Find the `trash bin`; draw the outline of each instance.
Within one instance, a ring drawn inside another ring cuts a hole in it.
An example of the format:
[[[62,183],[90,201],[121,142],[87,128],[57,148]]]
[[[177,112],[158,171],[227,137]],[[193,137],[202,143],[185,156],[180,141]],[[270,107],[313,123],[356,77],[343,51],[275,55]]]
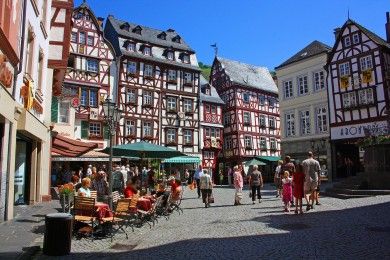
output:
[[[54,213],[50,214],[47,214],[45,218],[45,229],[43,249],[43,253],[47,255],[53,256],[57,256],[66,255],[70,253],[71,249],[72,227],[73,221],[73,215],[66,213]]]

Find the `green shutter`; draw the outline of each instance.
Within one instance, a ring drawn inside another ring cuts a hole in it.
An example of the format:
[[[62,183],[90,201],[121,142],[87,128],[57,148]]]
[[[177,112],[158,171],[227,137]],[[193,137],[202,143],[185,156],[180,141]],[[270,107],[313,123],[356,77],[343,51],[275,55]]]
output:
[[[103,128],[103,136],[105,140],[108,140],[110,136],[109,135],[109,129],[107,125],[104,125]]]
[[[52,97],[51,110],[51,122],[57,123],[58,121],[58,98],[54,96]]]
[[[87,121],[81,121],[81,138],[86,139],[89,137],[89,122]]]

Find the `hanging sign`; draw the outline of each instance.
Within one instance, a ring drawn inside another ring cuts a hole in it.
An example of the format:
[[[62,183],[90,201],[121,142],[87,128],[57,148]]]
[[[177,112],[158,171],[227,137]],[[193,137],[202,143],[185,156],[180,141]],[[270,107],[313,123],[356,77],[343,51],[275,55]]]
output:
[[[345,89],[349,87],[349,77],[347,76],[343,76],[341,77],[340,78],[340,88]]]
[[[373,79],[372,76],[372,71],[373,70],[369,69],[362,72],[362,82],[365,83],[371,83]]]

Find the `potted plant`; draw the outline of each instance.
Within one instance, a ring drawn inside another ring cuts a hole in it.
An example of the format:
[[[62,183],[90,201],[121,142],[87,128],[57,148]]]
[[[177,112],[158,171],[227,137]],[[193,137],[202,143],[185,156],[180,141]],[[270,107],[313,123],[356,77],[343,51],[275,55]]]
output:
[[[65,212],[69,212],[74,200],[74,189],[73,184],[69,183],[70,184],[65,184],[59,187],[60,201],[60,203],[62,207],[62,211]]]

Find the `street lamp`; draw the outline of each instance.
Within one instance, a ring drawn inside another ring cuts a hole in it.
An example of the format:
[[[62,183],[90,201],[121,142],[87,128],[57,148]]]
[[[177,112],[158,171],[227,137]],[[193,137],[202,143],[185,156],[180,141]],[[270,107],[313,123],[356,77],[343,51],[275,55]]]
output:
[[[119,122],[121,116],[121,112],[113,101],[112,102],[110,98],[108,98],[103,102],[102,102],[104,117],[104,119],[108,127],[109,131],[109,164],[108,168],[109,180],[109,192],[108,196],[109,200],[109,205],[112,210],[113,206],[112,195],[113,185],[113,176],[112,167],[113,169],[112,162],[113,154],[112,143],[113,135],[115,135],[116,131],[116,126],[117,122]]]

